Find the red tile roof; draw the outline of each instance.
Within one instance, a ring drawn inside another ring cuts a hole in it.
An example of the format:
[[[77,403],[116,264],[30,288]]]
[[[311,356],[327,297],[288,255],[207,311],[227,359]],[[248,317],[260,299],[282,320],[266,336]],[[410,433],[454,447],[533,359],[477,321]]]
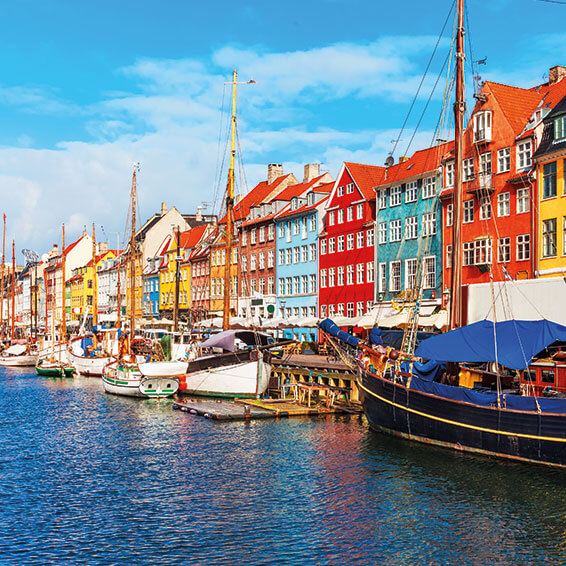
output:
[[[82,234],[80,238],[79,238],[74,242],[70,244],[65,248],[64,252],[65,256],[69,254],[70,250],[71,252],[81,240],[87,236],[87,234]]]
[[[113,253],[116,257],[117,256],[123,251],[121,250],[111,250],[111,249],[96,256],[96,263],[97,263],[106,257],[109,253]],[[93,262],[92,258],[86,265],[86,267],[88,267],[92,266]]]
[[[325,193],[324,197],[311,205],[306,204],[295,210],[291,210],[290,205],[288,205],[280,212],[276,216],[277,219],[284,217],[296,215],[304,213],[314,209],[322,203],[326,201],[330,195],[335,183],[330,181],[329,183],[325,183],[314,188],[313,191],[319,193]]]
[[[344,165],[350,174],[353,180],[360,190],[365,199],[370,200],[376,198],[372,189],[382,183],[386,168],[381,166],[368,165],[349,162],[345,162]]]
[[[290,201],[293,197],[297,197],[301,195],[312,187],[324,177],[324,174],[314,178],[309,181],[290,185],[277,194],[266,202],[272,202],[276,200],[281,201]]]
[[[427,172],[431,172],[439,167],[442,159],[447,157],[453,149],[455,143],[452,141],[417,151],[406,161],[393,165],[386,170],[381,184],[390,184],[412,178]]]

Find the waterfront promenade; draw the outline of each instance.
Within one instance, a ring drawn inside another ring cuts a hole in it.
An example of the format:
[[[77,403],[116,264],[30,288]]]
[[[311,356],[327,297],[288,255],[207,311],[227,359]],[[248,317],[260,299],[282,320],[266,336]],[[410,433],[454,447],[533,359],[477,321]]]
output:
[[[0,369],[0,457],[2,505],[0,509],[0,564],[86,563],[91,564],[162,564],[175,563],[284,564],[562,563],[566,560],[564,532],[566,501],[563,472],[494,461],[402,442],[370,432],[362,416],[219,423],[172,410],[170,401],[142,401],[105,395],[98,379],[48,380],[23,371]]]

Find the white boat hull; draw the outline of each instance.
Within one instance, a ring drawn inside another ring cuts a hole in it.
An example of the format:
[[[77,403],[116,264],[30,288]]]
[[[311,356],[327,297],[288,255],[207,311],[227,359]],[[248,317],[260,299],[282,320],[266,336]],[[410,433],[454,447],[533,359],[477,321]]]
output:
[[[177,376],[185,374],[187,372],[188,362],[178,362],[173,361],[169,362],[159,362],[139,363],[138,366],[141,373],[147,377],[162,377]]]
[[[256,361],[250,361],[232,365],[208,369],[187,374],[185,391],[187,394],[218,397],[249,398],[256,398],[265,393],[268,387],[271,371],[271,365],[265,362],[261,358]]]
[[[130,397],[149,398],[163,398],[168,397],[176,393],[179,387],[179,380],[173,377],[144,377],[137,368],[130,367],[126,370],[117,369],[116,365],[112,363],[105,368],[102,377],[103,386],[105,391],[111,394]]]
[[[13,367],[35,367],[38,358],[37,353],[33,355],[5,356],[0,356],[0,366]]]
[[[80,375],[84,376],[101,377],[105,366],[112,361],[112,357],[95,357],[89,358],[75,355],[70,351],[68,351],[68,361],[76,370]]]

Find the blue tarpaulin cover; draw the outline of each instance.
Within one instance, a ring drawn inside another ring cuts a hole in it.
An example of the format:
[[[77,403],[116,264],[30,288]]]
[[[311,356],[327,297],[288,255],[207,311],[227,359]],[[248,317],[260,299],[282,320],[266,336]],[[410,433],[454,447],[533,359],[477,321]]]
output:
[[[493,321],[484,320],[430,338],[420,343],[415,352],[416,355],[426,359],[444,362],[497,362],[510,369],[525,369],[536,355],[552,344],[558,341],[566,341],[566,327],[556,323],[545,320],[528,321],[522,320],[512,320],[495,323],[495,331]]]
[[[327,318],[327,319],[322,320],[319,324],[320,329],[332,336],[345,343],[351,345],[349,346],[357,347],[359,343],[359,338],[355,337],[348,333],[341,330],[331,319]]]

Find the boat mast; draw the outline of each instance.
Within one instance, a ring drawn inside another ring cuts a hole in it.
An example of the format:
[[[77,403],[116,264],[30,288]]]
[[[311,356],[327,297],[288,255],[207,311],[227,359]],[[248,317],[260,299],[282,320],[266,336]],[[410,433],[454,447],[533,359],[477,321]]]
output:
[[[117,250],[117,259],[116,263],[117,269],[117,321],[116,327],[121,329],[121,308],[122,310],[121,301],[121,280],[120,273],[122,261],[122,255],[120,252],[120,243],[118,235]]]
[[[5,285],[5,259],[6,237],[6,215],[7,214],[3,213],[3,226],[2,249],[2,253],[0,271],[0,336],[4,335],[4,307]]]
[[[131,344],[134,337],[135,327],[135,318],[136,314],[135,309],[136,303],[135,299],[136,283],[136,221],[137,199],[137,187],[136,172],[140,167],[136,164],[133,169],[131,191],[130,199],[131,215],[130,254],[129,252],[130,272],[130,303],[129,307],[130,339],[130,354],[131,352]]]
[[[95,222],[92,225],[92,260],[93,264],[92,287],[93,296],[92,301],[92,322],[93,328],[98,325],[98,298],[97,293],[98,293],[96,261],[97,257],[97,249],[95,229]]]
[[[61,260],[61,301],[62,299],[61,312],[60,339],[64,341],[66,338],[67,331],[66,326],[66,300],[65,275],[66,267],[65,244],[65,226],[63,222],[62,227],[62,237]]]
[[[178,225],[176,228],[176,239],[175,278],[174,301],[174,307],[173,318],[174,326],[173,328],[174,332],[178,332],[179,306],[179,296],[180,274],[180,228]]]
[[[223,327],[224,331],[228,329],[230,324],[230,307],[231,285],[231,265],[233,241],[233,221],[234,187],[235,157],[236,149],[236,113],[237,91],[237,71],[235,68],[233,72],[232,89],[231,128],[230,139],[231,143],[226,202],[226,251],[224,281]]]
[[[16,274],[15,251],[15,242],[13,238],[12,243],[12,267],[11,290],[11,338],[12,342],[15,338],[15,288]]]
[[[464,41],[464,0],[458,0],[457,15],[456,62],[456,88],[454,108],[455,124],[455,154],[454,177],[453,211],[454,219],[452,233],[452,263],[450,303],[450,329],[459,328],[462,324],[462,253],[461,234],[462,224],[463,168],[462,164],[463,158],[463,147],[464,115],[466,110],[464,87],[464,64],[465,60]]]

